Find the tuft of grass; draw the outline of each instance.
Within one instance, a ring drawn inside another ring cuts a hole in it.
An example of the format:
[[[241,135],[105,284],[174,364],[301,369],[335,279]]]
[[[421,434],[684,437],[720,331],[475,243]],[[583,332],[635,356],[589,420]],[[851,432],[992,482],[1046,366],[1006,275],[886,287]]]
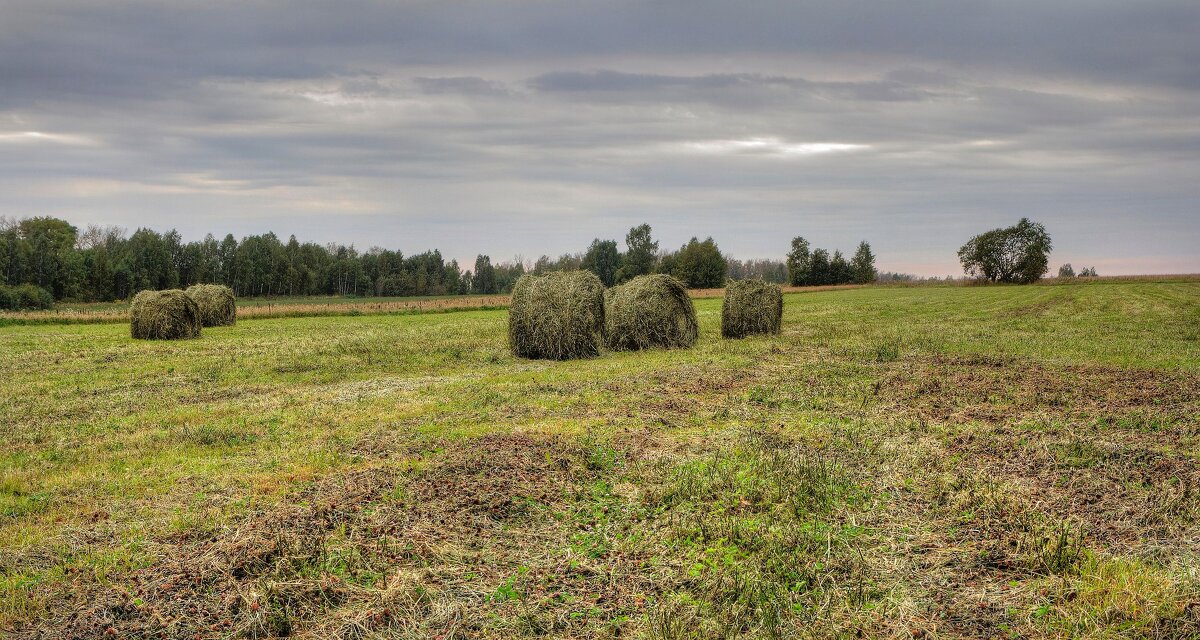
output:
[[[874,349],[874,358],[875,362],[880,364],[884,363],[893,362],[900,358],[900,346],[897,340],[888,340],[876,345]]]

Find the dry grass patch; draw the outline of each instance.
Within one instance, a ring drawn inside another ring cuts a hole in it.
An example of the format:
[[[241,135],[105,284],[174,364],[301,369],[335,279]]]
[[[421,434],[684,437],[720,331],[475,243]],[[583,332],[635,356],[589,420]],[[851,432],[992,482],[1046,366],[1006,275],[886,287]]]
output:
[[[1178,552],[1180,541],[1197,532],[1200,521],[1200,464],[1190,452],[1200,428],[1200,383],[1195,375],[1182,372],[1134,371],[1103,367],[1049,366],[1003,358],[937,358],[904,361],[889,372],[878,388],[881,412],[939,426],[941,453],[966,469],[1008,480],[1026,488],[1045,512],[1084,522],[1095,540],[1103,546],[1153,555]]]
[[[632,634],[675,639],[673,629],[688,628],[727,638],[794,633],[821,618],[833,634],[886,627],[883,617],[862,608],[880,599],[879,587],[847,505],[858,493],[838,464],[764,431],[734,434],[701,451],[682,452],[645,433],[631,433],[617,441],[498,435],[454,443],[415,466],[383,467],[331,476],[298,489],[281,503],[215,531],[189,531],[151,543],[146,552],[157,560],[144,569],[101,576],[80,574],[72,583],[48,583],[38,591],[47,614],[11,630],[16,638],[144,637],[159,638],[303,636],[328,638],[609,637]]]
[[[1193,373],[1129,369],[1089,365],[1046,365],[1014,358],[979,355],[975,356],[938,356],[904,359],[890,366],[880,386],[880,397],[894,409],[923,419],[944,422],[980,422],[1004,424],[1050,417],[1084,423],[1100,421],[1113,426],[1158,431],[1200,428],[1200,378]]]

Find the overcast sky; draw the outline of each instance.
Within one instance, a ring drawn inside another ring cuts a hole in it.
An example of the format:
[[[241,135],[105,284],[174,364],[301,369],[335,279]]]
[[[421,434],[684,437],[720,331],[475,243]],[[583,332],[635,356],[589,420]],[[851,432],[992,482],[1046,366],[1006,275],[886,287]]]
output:
[[[214,0],[161,2],[0,0],[0,216],[55,215],[76,223],[178,229],[186,239],[262,232],[416,252],[432,248],[464,261],[483,251],[498,260],[582,250],[595,237],[622,239],[628,227],[648,221],[666,249],[709,234],[733,257],[782,257],[793,235],[850,253],[861,238],[872,242],[881,269],[933,275],[960,273],[954,252],[971,234],[1031,217],[1046,224],[1055,242],[1052,264],[1096,265],[1102,274],[1200,271],[1200,2],[1031,1],[627,2],[293,2]]]

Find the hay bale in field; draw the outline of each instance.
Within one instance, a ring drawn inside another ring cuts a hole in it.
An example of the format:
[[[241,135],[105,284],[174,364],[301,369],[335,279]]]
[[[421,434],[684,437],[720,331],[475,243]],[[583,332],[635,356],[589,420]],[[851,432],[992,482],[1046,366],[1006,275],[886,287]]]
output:
[[[512,353],[518,357],[561,360],[599,356],[602,339],[604,320],[604,288],[598,277],[589,271],[553,272],[543,276],[524,275],[518,280],[512,292],[509,315],[509,342]]]
[[[656,347],[667,348],[685,348],[693,346],[698,336],[698,324],[694,305],[684,284],[675,278],[664,274],[651,274],[637,277],[606,292],[605,327],[606,344],[613,350],[637,350]]]
[[[136,339],[181,339],[196,338],[200,336],[201,326],[199,307],[185,292],[177,289],[160,291],[142,291],[135,296],[132,302],[130,311],[131,323],[131,336]]]
[[[782,290],[780,286],[759,280],[729,281],[726,287],[722,310],[722,336],[728,338],[740,338],[754,334],[775,334],[780,332],[783,306]]]
[[[190,287],[186,290],[186,294],[196,303],[199,309],[202,327],[233,326],[236,322],[236,306],[234,293],[229,287],[222,285],[198,284]]]

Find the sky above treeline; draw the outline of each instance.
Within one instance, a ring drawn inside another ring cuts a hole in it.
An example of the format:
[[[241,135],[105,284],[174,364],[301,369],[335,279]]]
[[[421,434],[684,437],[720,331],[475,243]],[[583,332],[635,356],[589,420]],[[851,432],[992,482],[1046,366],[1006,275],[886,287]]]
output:
[[[881,269],[927,275],[959,274],[955,250],[972,234],[1029,217],[1045,223],[1055,242],[1052,264],[1096,265],[1101,274],[1200,272],[1200,2],[971,0],[780,2],[633,1],[365,2],[0,0],[0,216],[54,215],[75,223],[178,229],[185,238],[262,233],[414,252],[435,248],[470,265],[478,252],[497,260],[581,251],[594,237],[622,239],[629,227],[648,221],[665,249],[712,235],[724,252],[739,258],[781,258],[796,234],[818,246],[850,253],[861,238],[872,242]]]

